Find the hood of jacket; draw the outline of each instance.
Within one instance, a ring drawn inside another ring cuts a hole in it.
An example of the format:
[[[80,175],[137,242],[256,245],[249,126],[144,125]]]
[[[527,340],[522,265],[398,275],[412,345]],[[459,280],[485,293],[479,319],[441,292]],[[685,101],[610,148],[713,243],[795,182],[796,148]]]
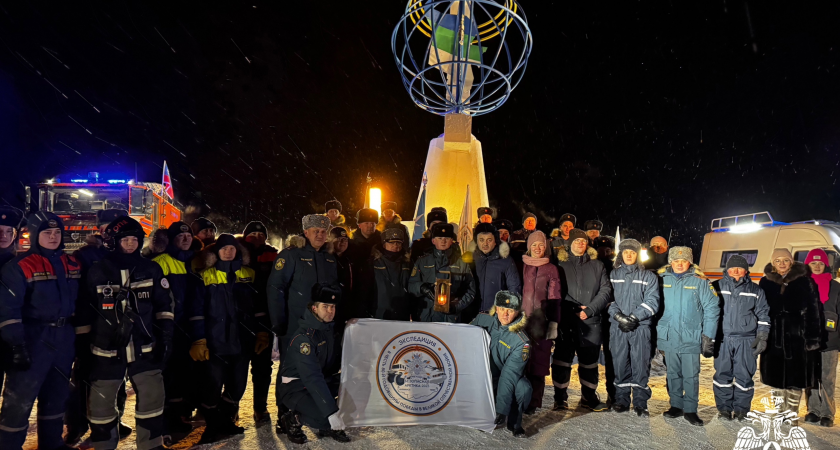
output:
[[[519,316],[510,324],[506,326],[502,326],[503,328],[507,328],[509,332],[516,333],[525,330],[528,321],[526,316],[521,310]],[[488,314],[495,317],[496,309],[495,304],[490,310]]]
[[[345,225],[346,221],[345,217],[343,214],[339,214],[338,218],[334,221],[331,221],[331,225],[334,226],[340,226]]]
[[[194,264],[193,268],[197,273],[208,268],[215,266],[218,261],[218,257],[216,253],[216,242],[205,247],[194,259]],[[242,266],[250,266],[250,253],[240,242],[236,241],[234,245],[237,251],[234,261],[238,260],[242,262]]]
[[[572,256],[569,250],[566,249],[564,245],[556,248],[555,253],[557,257],[560,262],[565,262],[569,261],[570,257]],[[586,255],[588,255],[591,260],[598,260],[598,254],[596,250],[591,247],[587,247]]]
[[[510,255],[510,247],[508,243],[503,241],[494,247],[490,254],[485,254],[478,249],[475,241],[471,241],[468,246],[467,253],[473,254],[473,257],[477,259],[507,259]]]
[[[399,214],[394,214],[394,217],[388,222],[384,217],[385,216],[380,216],[376,228],[376,230],[380,232],[384,232],[385,228],[389,225],[401,225],[401,218]],[[408,235],[404,238],[408,239]]]
[[[297,235],[291,235],[287,240],[286,244],[284,248],[304,248],[308,246],[311,247],[311,246],[308,240],[305,236]],[[328,253],[332,254],[334,251],[333,242],[325,242],[322,248]]]
[[[299,327],[310,329],[314,329],[324,331],[328,331],[332,329],[334,322],[325,323],[320,321],[308,307],[306,309],[299,323]]]
[[[791,268],[787,275],[783,277],[775,271],[775,269],[770,262],[765,266],[764,271],[765,277],[769,280],[780,285],[791,282],[801,277],[810,276],[810,268],[806,265],[798,261],[793,263]]]

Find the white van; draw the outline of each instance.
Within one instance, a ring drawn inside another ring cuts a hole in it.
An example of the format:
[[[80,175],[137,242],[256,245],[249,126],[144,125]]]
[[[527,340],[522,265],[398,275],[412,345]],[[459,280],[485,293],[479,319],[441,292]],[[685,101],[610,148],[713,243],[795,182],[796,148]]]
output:
[[[698,267],[713,281],[722,278],[726,263],[731,256],[741,255],[749,262],[751,278],[756,284],[764,275],[764,268],[770,261],[772,252],[776,249],[784,248],[789,250],[796,261],[804,262],[809,251],[815,248],[822,248],[828,255],[833,274],[840,265],[840,223],[821,220],[787,223],[775,221],[768,212],[713,219],[711,226],[712,231],[705,235]]]

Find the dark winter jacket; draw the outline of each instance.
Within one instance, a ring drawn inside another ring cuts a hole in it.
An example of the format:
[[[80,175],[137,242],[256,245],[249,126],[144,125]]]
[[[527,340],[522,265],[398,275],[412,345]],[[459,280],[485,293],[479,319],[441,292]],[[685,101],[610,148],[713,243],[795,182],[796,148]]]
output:
[[[153,259],[161,268],[170,285],[170,290],[175,303],[174,309],[176,328],[176,339],[185,339],[191,342],[195,341],[194,335],[203,328],[203,324],[197,323],[197,318],[201,316],[198,292],[203,283],[201,278],[193,269],[193,261],[195,254],[192,250],[183,251],[176,248],[170,243],[165,229],[159,229],[152,233],[151,239],[152,245],[152,254],[158,254]]]
[[[469,265],[460,258],[457,249],[457,245],[453,243],[449,249],[443,252],[436,249],[420,258],[414,264],[409,282],[409,292],[418,299],[419,319],[424,322],[457,322],[461,311],[468,307],[474,301],[476,292],[475,282]],[[421,288],[424,283],[434,285],[437,278],[447,279],[451,280],[450,308],[450,314],[434,311],[434,300],[422,293]]]
[[[372,250],[371,257],[363,274],[363,281],[361,292],[369,299],[368,306],[369,316],[383,320],[394,320],[409,321],[411,314],[411,297],[408,293],[408,284],[411,272],[411,266],[408,255],[402,252],[394,254],[386,251],[380,247],[376,247]]]
[[[337,377],[340,366],[340,347],[336,345],[333,322],[325,323],[318,320],[311,311],[306,310],[299,319],[298,326],[290,335],[289,344],[283,352],[283,361],[280,367],[281,382],[277,384],[277,397],[281,402],[305,391],[313,398],[322,417],[326,418],[338,411],[338,407],[328,385]]]
[[[391,221],[387,221],[384,216],[380,216],[379,221],[375,229],[381,233],[387,228],[393,228],[395,227],[400,229],[403,231],[403,235],[404,242],[409,242],[410,237],[408,229],[403,223],[402,225],[402,220],[399,214],[395,214]],[[403,248],[404,250],[408,250],[409,245],[404,245]]]
[[[661,351],[685,354],[700,354],[703,334],[711,339],[715,338],[719,319],[720,307],[717,295],[709,280],[697,266],[693,265],[684,274],[675,274],[669,264],[658,270],[662,292],[662,314],[656,326],[657,336],[657,346]]]
[[[799,262],[794,262],[790,271],[784,278],[775,272],[771,264],[766,264],[764,277],[760,280],[759,285],[765,293],[770,310],[771,327],[767,350],[763,353],[760,360],[761,378],[762,382],[772,387],[781,389],[794,388],[800,389],[817,387],[820,375],[820,355],[818,350],[806,351],[806,345],[820,344],[822,324],[820,317],[820,303],[817,287],[810,276],[810,268]]]
[[[763,290],[756,284],[752,282],[749,271],[738,282],[724,270],[723,278],[712,283],[719,297],[721,311],[719,336],[728,336],[753,337],[760,333],[769,333],[770,325],[769,307]]]
[[[255,306],[265,316],[265,320],[269,323],[267,303],[267,284],[274,262],[277,258],[278,250],[272,246],[264,244],[257,249],[243,237],[238,239],[240,244],[250,257],[250,264],[246,264],[255,271],[255,276],[252,285],[256,291]],[[266,332],[270,332],[270,329],[264,328],[258,331]]]
[[[289,247],[280,252],[272,270],[268,283],[268,306],[273,330],[279,336],[286,337],[297,329],[297,320],[304,315],[307,305],[310,301],[313,286],[319,283],[337,283],[337,269],[336,260],[332,252],[332,244],[326,242],[318,251],[304,238],[304,247]]]
[[[510,245],[512,249],[518,252],[523,253],[527,252],[527,243],[528,237],[536,230],[528,230],[523,228],[512,233],[510,237]]]
[[[521,294],[522,286],[520,277],[513,260],[510,256],[510,246],[504,242],[496,246],[489,254],[485,254],[475,247],[475,242],[470,242],[470,249],[475,266],[477,294],[480,299],[479,311],[484,312],[489,311],[493,306],[496,293],[502,289]]]
[[[12,260],[16,255],[16,245],[17,241],[15,240],[9,247],[4,249],[0,249],[0,268],[8,262]]]
[[[379,230],[375,230],[371,236],[366,239],[360,230],[356,230],[350,240],[358,249],[358,254],[359,260],[353,262],[362,263],[367,260],[370,254],[370,251],[376,246],[381,244],[381,233]]]
[[[418,238],[416,236],[411,246],[410,253],[411,263],[413,264],[422,256],[433,251],[435,247],[430,236],[430,230],[423,231],[422,237]],[[461,251],[460,246],[453,242],[452,248],[454,248],[458,256],[461,257]]]
[[[127,362],[143,359],[151,359],[153,350],[160,340],[171,341],[174,327],[174,316],[168,280],[158,264],[140,256],[139,251],[133,254],[110,253],[102,260],[91,267],[86,280],[86,287],[93,302],[82,309],[77,316],[80,325],[90,326],[90,348],[93,355],[109,358],[120,358]],[[113,338],[121,321],[132,320],[131,336],[133,347],[132,352],[127,352],[124,346],[115,345]]]
[[[549,322],[555,322],[559,325],[561,321],[561,309],[560,304],[562,296],[561,283],[557,266],[550,263],[540,266],[524,265],[522,285],[522,308],[528,319],[528,333],[533,339],[540,340],[545,339]]]
[[[590,247],[583,256],[575,256],[561,246],[557,251],[559,274],[563,298],[561,305],[561,321],[559,332],[563,334],[564,339],[579,343],[581,347],[594,346],[600,346],[602,341],[601,324],[602,316],[606,311],[612,292],[612,287],[602,262],[597,260],[597,252]],[[584,320],[580,319],[579,314],[582,310],[581,306],[586,306],[585,312],[588,317]]]
[[[648,327],[652,323],[652,319],[660,309],[660,293],[658,277],[653,273],[645,269],[638,258],[636,264],[626,265],[620,256],[614,261],[614,268],[609,276],[613,287],[613,296],[614,300],[609,306],[608,313],[610,324],[619,325],[613,316],[619,312],[628,316],[632,314],[640,321],[640,326]]]
[[[200,297],[200,303],[203,328],[203,333],[198,332],[194,339],[206,339],[209,351],[218,355],[229,355],[246,354],[254,348],[256,332],[270,332],[270,322],[265,309],[265,305],[258,301],[259,293],[253,285],[256,275],[255,269],[248,267],[250,256],[238,242],[236,246],[236,255],[233,261],[222,261],[216,256],[215,243],[206,247],[203,255],[205,268],[200,272],[203,282]]]
[[[840,350],[840,331],[837,330],[840,328],[840,281],[837,278],[830,283],[829,298],[824,305],[824,317],[823,330],[825,345],[823,351]]]
[[[527,322],[526,316],[522,313],[510,324],[503,327],[495,315],[495,306],[486,314],[479,314],[470,324],[483,328],[490,336],[489,354],[491,374],[496,393],[495,398],[495,404],[496,414],[509,415],[511,406],[515,403],[514,390],[519,380],[525,377],[525,369],[530,356],[529,336],[524,332]]]

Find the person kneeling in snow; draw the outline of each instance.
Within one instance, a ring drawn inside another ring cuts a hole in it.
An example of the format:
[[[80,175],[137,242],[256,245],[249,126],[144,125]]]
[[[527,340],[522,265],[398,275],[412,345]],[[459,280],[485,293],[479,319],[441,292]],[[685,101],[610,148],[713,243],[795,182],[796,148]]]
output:
[[[496,415],[495,424],[499,427],[507,421],[507,427],[515,437],[525,437],[525,431],[522,427],[522,415],[532,396],[532,387],[525,375],[525,370],[530,354],[529,336],[524,332],[527,320],[522,311],[522,300],[519,294],[508,291],[500,291],[496,294],[494,305],[488,314],[479,314],[470,324],[483,328],[491,337],[489,350],[491,374],[493,379]]]

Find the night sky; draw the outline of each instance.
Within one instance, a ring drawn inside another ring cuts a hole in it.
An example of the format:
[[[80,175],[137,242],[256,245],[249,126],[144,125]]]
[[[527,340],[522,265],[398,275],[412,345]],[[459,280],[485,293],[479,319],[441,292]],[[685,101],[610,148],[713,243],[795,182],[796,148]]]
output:
[[[403,86],[390,49],[390,35],[405,6],[405,1],[333,2],[297,1],[209,2],[49,2],[0,0],[0,139],[1,201],[23,206],[23,183],[38,182],[60,174],[112,173],[133,179],[136,163],[142,180],[159,182],[164,158],[170,165],[179,202],[200,204],[218,221],[221,231],[240,231],[248,220],[261,219],[280,234],[300,231],[300,216],[323,211],[323,202],[338,197],[350,218],[364,201],[365,176],[369,173],[407,221],[412,217],[429,141],[443,132],[443,120],[414,106]],[[604,221],[608,235],[620,224],[623,236],[644,239],[674,231],[673,243],[699,247],[713,217],[769,210],[777,220],[840,219],[836,182],[840,174],[840,79],[838,73],[840,3],[835,2],[621,1],[610,7],[606,3],[521,0],[534,35],[534,48],[522,83],[501,109],[473,120],[473,134],[482,141],[491,206],[516,224],[525,210],[537,213],[546,232],[563,212]]]

